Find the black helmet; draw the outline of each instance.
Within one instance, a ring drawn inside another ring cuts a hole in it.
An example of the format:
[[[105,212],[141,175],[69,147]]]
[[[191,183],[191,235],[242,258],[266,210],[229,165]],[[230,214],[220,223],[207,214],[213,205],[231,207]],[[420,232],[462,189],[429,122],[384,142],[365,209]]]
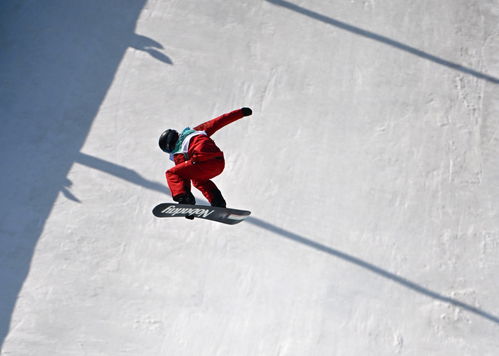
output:
[[[178,132],[177,131],[172,129],[168,129],[162,133],[159,139],[159,146],[163,151],[168,153],[172,153],[178,140],[179,136]]]

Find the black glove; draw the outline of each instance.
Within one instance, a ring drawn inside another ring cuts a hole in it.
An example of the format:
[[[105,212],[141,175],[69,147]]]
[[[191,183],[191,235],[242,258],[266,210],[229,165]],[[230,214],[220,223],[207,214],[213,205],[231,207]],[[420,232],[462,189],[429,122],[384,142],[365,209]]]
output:
[[[247,107],[244,107],[240,110],[242,110],[243,116],[248,116],[252,115],[252,111],[251,109]]]

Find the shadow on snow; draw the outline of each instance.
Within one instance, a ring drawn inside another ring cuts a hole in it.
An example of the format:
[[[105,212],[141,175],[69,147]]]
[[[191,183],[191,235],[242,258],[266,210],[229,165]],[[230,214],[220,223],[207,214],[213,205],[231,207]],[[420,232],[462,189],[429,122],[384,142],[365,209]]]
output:
[[[392,39],[335,19],[305,8],[284,0],[265,0],[270,3],[296,12],[327,24],[363,37],[367,38],[412,54],[416,56],[461,72],[465,74],[471,75],[477,78],[485,80],[494,84],[499,84],[499,78],[486,74],[465,66],[453,62],[439,57],[408,45]]]
[[[0,15],[2,49],[0,53],[0,151],[2,155],[0,162],[0,193],[2,200],[0,207],[0,350],[9,331],[13,311],[21,289],[29,271],[34,250],[59,191],[70,199],[78,201],[68,189],[71,183],[66,177],[72,165],[76,162],[105,171],[150,189],[166,192],[165,188],[146,180],[134,171],[79,153],[125,52],[130,47],[147,53],[155,60],[172,65],[172,60],[162,52],[163,46],[154,40],[135,33],[136,22],[147,0],[128,1],[114,0],[107,1],[91,0],[79,2],[56,0],[47,2],[1,2]]]
[[[400,285],[423,295],[460,308],[466,311],[477,315],[495,323],[499,325],[499,317],[473,306],[430,290],[411,281],[353,256],[322,244],[316,242],[307,238],[281,228],[260,219],[254,217],[250,217],[245,220],[258,227],[266,230],[285,238],[322,252],[343,260],[362,268],[377,275],[392,281]]]

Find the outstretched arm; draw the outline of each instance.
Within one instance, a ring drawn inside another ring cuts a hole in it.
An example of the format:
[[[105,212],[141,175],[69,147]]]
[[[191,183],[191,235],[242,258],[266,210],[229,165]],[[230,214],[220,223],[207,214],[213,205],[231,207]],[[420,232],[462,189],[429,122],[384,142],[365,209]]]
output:
[[[194,130],[201,131],[205,131],[208,136],[210,136],[223,127],[231,123],[244,117],[252,114],[252,109],[244,107],[244,108],[238,109],[215,118],[195,127],[194,126]]]

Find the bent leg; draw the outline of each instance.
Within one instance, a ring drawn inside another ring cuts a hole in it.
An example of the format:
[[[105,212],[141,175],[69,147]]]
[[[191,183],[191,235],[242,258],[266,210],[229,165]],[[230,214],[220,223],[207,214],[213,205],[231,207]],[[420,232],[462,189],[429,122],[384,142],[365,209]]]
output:
[[[210,179],[220,174],[224,168],[224,160],[212,160],[194,164],[190,161],[184,162],[173,167],[166,172],[166,177],[173,199],[179,195],[190,193],[191,180],[196,183],[196,189],[198,185],[202,188],[198,188],[208,200],[209,199],[207,195],[209,191],[218,191],[218,189],[214,183],[210,181]]]
[[[191,191],[190,174],[190,168],[191,164],[189,162],[185,162],[170,168],[172,169],[167,170],[165,174],[167,182],[173,198],[175,199],[177,196],[189,193]]]
[[[212,180],[192,180],[192,184],[202,193],[212,206],[222,207],[226,207],[226,203],[220,191]]]
[[[199,164],[203,169],[203,175],[199,175],[194,179],[192,179],[192,183],[205,197],[209,201],[212,206],[226,207],[226,203],[219,189],[211,179],[212,178],[218,175],[223,171],[225,164],[223,160],[210,160]]]

